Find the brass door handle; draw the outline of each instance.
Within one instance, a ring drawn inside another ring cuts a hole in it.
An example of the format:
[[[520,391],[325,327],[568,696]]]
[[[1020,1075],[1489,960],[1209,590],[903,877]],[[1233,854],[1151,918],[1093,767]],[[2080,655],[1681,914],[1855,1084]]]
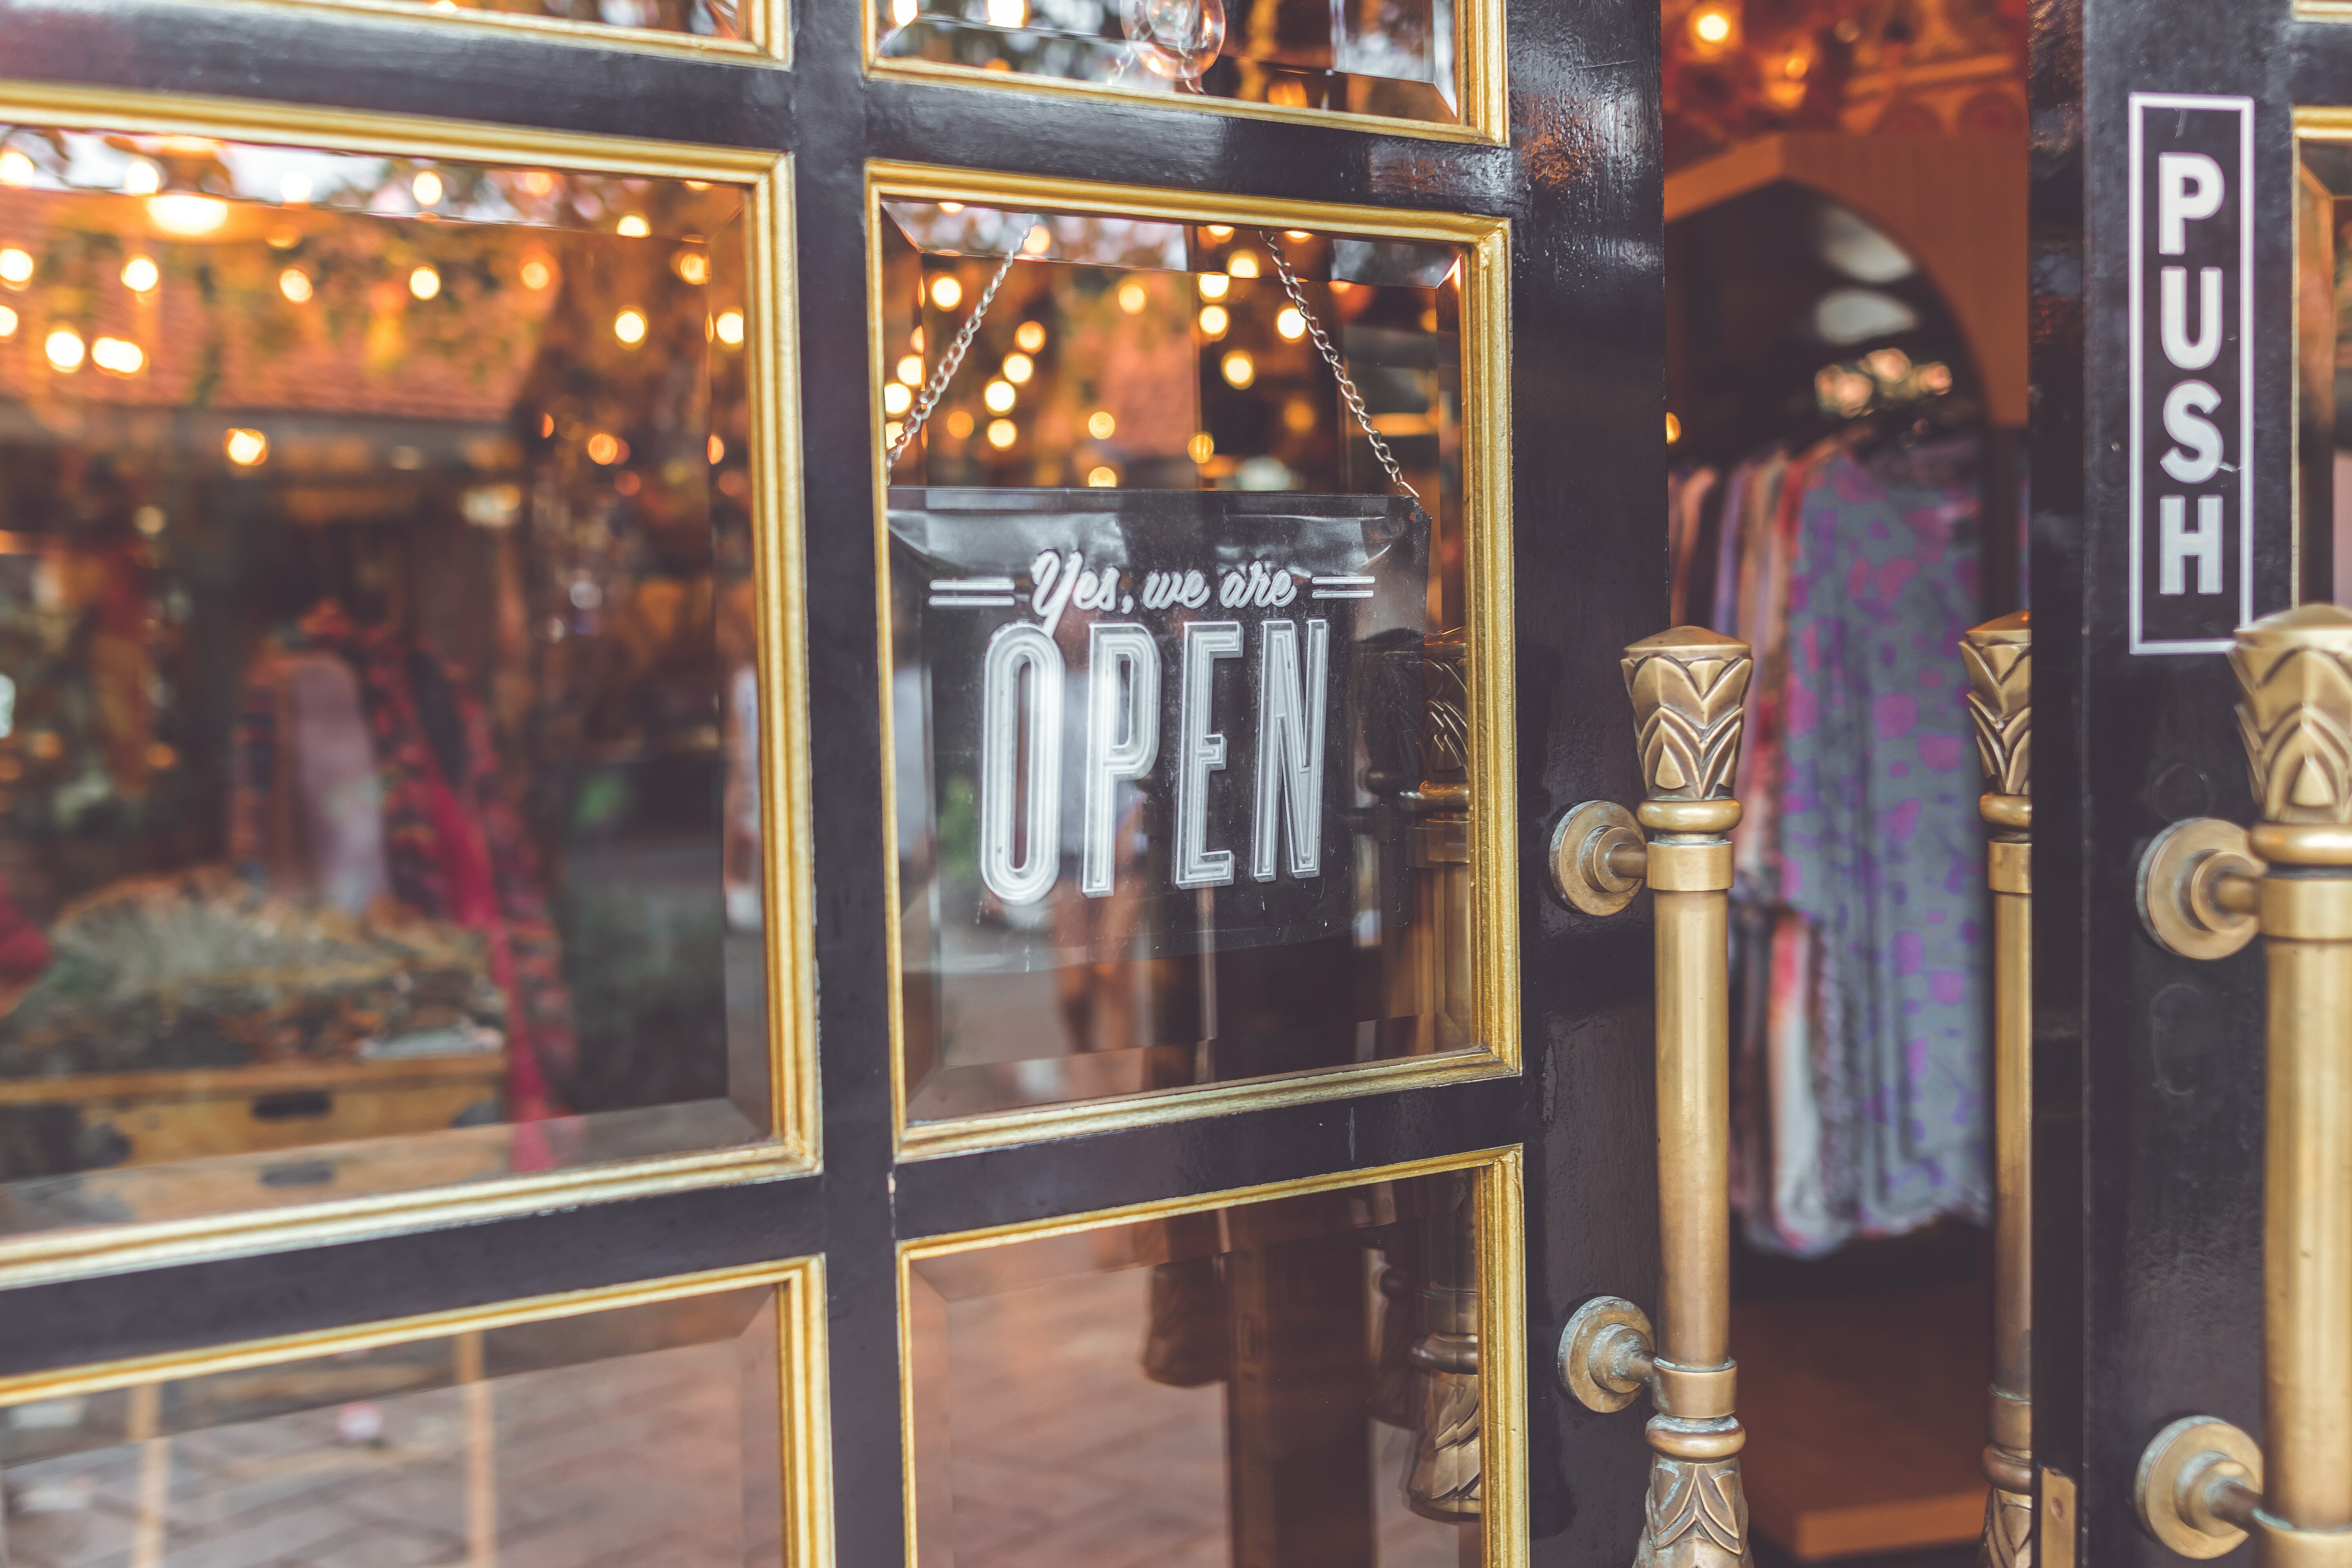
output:
[[[2159,1541],[2189,1557],[2219,1557],[2252,1534],[2263,1568],[2352,1568],[2352,613],[2319,604],[2273,615],[2240,629],[2230,659],[2242,689],[2238,712],[2262,821],[2250,831],[2208,818],[2176,825],[2150,844],[2137,879],[2142,921],[2159,943],[2186,957],[2224,957],[2261,933],[2265,946],[2267,1095],[2264,1214],[2264,1429],[2263,1444],[2214,1417],[2177,1421],[2151,1441],[2139,1468],[2137,1501],[2142,1521]]]
[[[1564,1384],[1590,1409],[1621,1410],[1646,1385],[1655,1408],[1646,1432],[1654,1455],[1640,1562],[1649,1568],[1730,1568],[1753,1563],[1738,1456],[1747,1436],[1735,1413],[1735,1368],[1728,1353],[1729,1187],[1727,896],[1732,881],[1731,832],[1741,814],[1732,792],[1752,658],[1748,645],[1700,627],[1680,627],[1628,647],[1622,668],[1634,709],[1646,797],[1633,815],[1608,802],[1573,807],[1555,832],[1551,869],[1556,889],[1572,905],[1599,915],[1621,910],[1644,881],[1654,895],[1662,1332],[1632,1302],[1608,1296],[1585,1302],[1563,1330],[1558,1367]]]
[[[1964,635],[1960,647],[1970,686],[1969,703],[1989,788],[1979,805],[1989,830],[1986,868],[1993,911],[1993,1114],[1995,1184],[1994,1353],[1984,1472],[1991,1485],[1979,1556],[1985,1568],[2032,1568],[2032,1542],[2031,1368],[2031,631],[2026,612],[1981,625]]]

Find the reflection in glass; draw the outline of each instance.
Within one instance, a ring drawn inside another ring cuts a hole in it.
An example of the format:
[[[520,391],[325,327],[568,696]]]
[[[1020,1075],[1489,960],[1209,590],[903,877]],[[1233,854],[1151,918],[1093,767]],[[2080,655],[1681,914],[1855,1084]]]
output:
[[[1458,1172],[1366,1184],[914,1258],[908,1266],[919,1568],[1090,1568],[1111,1563],[1207,1568],[1272,1563],[1289,1568],[1453,1568],[1483,1561],[1475,1174]]]
[[[889,506],[903,1028],[910,1121],[1479,1048],[1471,1006],[1457,251],[1444,246],[892,201],[885,227],[886,441],[929,415],[894,470]],[[1307,327],[1310,316],[1329,338],[1417,501],[1396,492]],[[996,295],[933,408],[914,406],[934,372],[1001,270]],[[1296,302],[1277,275],[1277,254],[1297,273]]]
[[[597,24],[608,26],[731,40],[747,37],[737,0],[415,0],[415,4],[437,11],[466,10]]]
[[[203,138],[16,130],[0,140],[0,1231],[163,1218],[744,1142],[768,1128],[759,840],[740,189],[227,143]]]
[[[1094,83],[1130,91],[1181,94],[1449,123],[1459,121],[1454,0],[876,0],[879,53],[885,58],[917,59]]]
[[[2301,159],[2297,189],[2298,519],[2304,539],[2333,541],[2333,581],[2301,584],[2300,596],[2352,605],[2352,145],[2307,136],[2298,138]]]
[[[761,1287],[0,1408],[0,1476],[8,1561],[16,1568],[256,1568],[292,1563],[411,1568],[560,1568],[606,1561],[707,1568],[782,1565],[776,1291]]]

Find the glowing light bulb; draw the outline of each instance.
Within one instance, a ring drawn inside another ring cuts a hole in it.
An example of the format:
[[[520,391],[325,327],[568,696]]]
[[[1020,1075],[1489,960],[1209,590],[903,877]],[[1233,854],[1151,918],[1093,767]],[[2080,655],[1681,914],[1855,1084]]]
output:
[[[0,305],[0,339],[13,337],[20,323],[20,318],[13,309]]]
[[[1229,290],[1231,279],[1228,274],[1222,272],[1208,272],[1199,276],[1195,283],[1199,293],[1203,300],[1217,300],[1225,298]]]
[[[744,321],[741,312],[730,310],[721,312],[715,321],[715,333],[720,342],[730,346],[739,345],[743,342],[745,331]]]
[[[1212,305],[1203,308],[1199,314],[1200,328],[1203,334],[1212,339],[1221,338],[1227,331],[1230,324],[1230,315],[1223,306]]]
[[[1205,226],[1205,231],[1212,238],[1221,240],[1231,237],[1234,231],[1231,226],[1218,225],[1210,225]]]
[[[1121,285],[1117,292],[1117,300],[1119,307],[1123,312],[1130,315],[1139,313],[1146,306],[1149,299],[1147,291],[1139,282],[1130,280]]]
[[[960,303],[963,295],[961,284],[953,276],[942,275],[932,279],[929,289],[931,299],[935,306],[943,310],[955,309]]]
[[[643,342],[647,334],[647,320],[642,312],[634,309],[621,310],[614,318],[613,328],[615,336],[622,343],[633,346]]]
[[[20,187],[31,184],[37,173],[37,168],[30,157],[19,149],[11,148],[0,153],[0,185]]]
[[[1306,331],[1306,321],[1302,313],[1295,307],[1286,307],[1277,314],[1275,324],[1278,334],[1286,340],[1296,341],[1304,335]]]
[[[886,384],[883,389],[883,401],[886,413],[893,416],[903,416],[911,408],[913,398],[912,390],[903,383],[893,381]]]
[[[999,418],[991,422],[987,428],[986,437],[990,445],[1001,450],[1011,447],[1016,439],[1018,433],[1013,422],[1008,419]]]
[[[125,287],[136,293],[146,293],[156,288],[160,281],[160,269],[152,258],[142,256],[134,256],[125,263],[120,277]]]
[[[185,193],[176,193],[150,196],[145,206],[151,219],[165,232],[193,238],[212,233],[222,226],[228,215],[228,203],[217,198]]]
[[[909,387],[919,386],[924,380],[925,365],[920,354],[908,354],[899,359],[895,369],[897,379]]]
[[[618,438],[609,433],[600,431],[591,435],[585,444],[585,452],[591,461],[600,466],[609,466],[620,459],[624,449]]]
[[[313,284],[308,274],[298,268],[289,268],[280,272],[278,281],[279,289],[285,300],[298,304],[309,301],[313,296]]]
[[[265,434],[256,429],[236,427],[226,431],[224,437],[224,452],[231,462],[241,467],[254,467],[265,460],[268,450],[268,442]]]
[[[30,281],[35,273],[35,264],[32,257],[20,247],[0,248],[0,282],[20,286]]]
[[[420,207],[433,207],[442,200],[445,194],[444,182],[437,174],[429,169],[418,173],[411,182],[412,195]]]
[[[1017,385],[1026,384],[1032,378],[1034,373],[1034,363],[1027,354],[1016,353],[1006,356],[1003,364],[1003,376],[1008,381]]]
[[[127,194],[142,195],[154,194],[163,188],[162,173],[158,165],[145,159],[133,159],[126,164],[121,179],[121,189]]]
[[[298,171],[288,174],[282,177],[279,185],[281,200],[288,205],[305,205],[310,201],[315,187],[310,175]]]
[[[683,281],[698,286],[707,283],[710,273],[709,258],[699,250],[680,250],[673,258],[672,268]]]
[[[1097,466],[1090,469],[1087,477],[1087,486],[1094,488],[1114,488],[1118,482],[1118,476],[1115,470],[1108,466]]]
[[[435,299],[441,290],[441,279],[436,270],[429,266],[417,266],[409,275],[407,281],[409,289],[413,296],[421,301]]]
[[[961,408],[951,412],[947,418],[946,425],[949,435],[959,441],[967,438],[973,433],[975,422],[971,414]]]
[[[1014,388],[1008,383],[1000,379],[992,379],[983,389],[982,404],[992,413],[1001,414],[1009,412],[1013,406],[1016,399]]]
[[[991,26],[1003,29],[1017,29],[1026,25],[1026,0],[987,0],[986,6],[987,20]]]
[[[715,433],[709,437],[707,443],[707,454],[709,462],[715,466],[723,460],[727,448],[722,437]]]
[[[1031,321],[1022,323],[1016,331],[1015,337],[1016,343],[1023,351],[1034,354],[1043,348],[1046,336],[1046,330],[1041,322]]]
[[[1224,379],[1236,389],[1247,388],[1255,379],[1255,365],[1251,358],[1246,353],[1236,351],[1226,355],[1222,363],[1221,369]]]
[[[79,369],[86,356],[86,346],[82,338],[70,328],[59,327],[52,330],[45,340],[44,350],[50,365],[61,374],[72,374]]]
[[[1313,238],[1312,231],[1293,229],[1285,231],[1286,237],[1296,241],[1307,241]]]
[[[1116,432],[1117,423],[1113,415],[1107,410],[1097,410],[1090,416],[1087,424],[1088,432],[1097,440],[1109,439]]]
[[[918,0],[891,0],[890,11],[893,26],[902,27],[911,25],[919,16]]]
[[[101,336],[90,346],[90,360],[101,369],[121,376],[135,375],[143,368],[145,362],[143,351],[135,343],[122,339]]]
[[[1260,274],[1259,261],[1252,252],[1237,251],[1229,258],[1227,269],[1232,276],[1248,279],[1257,278]]]
[[[639,214],[628,214],[621,217],[616,224],[616,232],[624,237],[643,237],[650,235],[650,227],[646,219]]]
[[[1205,464],[1213,456],[1215,449],[1213,439],[1210,432],[1201,431],[1191,437],[1187,444],[1187,455],[1197,464]]]
[[[1712,47],[1720,47],[1729,42],[1734,31],[1734,23],[1729,9],[1718,4],[1703,6],[1694,14],[1690,25],[1692,35],[1701,44]]]
[[[520,268],[520,278],[526,287],[534,291],[544,290],[552,280],[552,271],[548,263],[537,257],[525,261]]]
[[[1681,434],[1681,425],[1677,416],[1669,411],[1664,416],[1666,442],[1671,445],[1678,441]]]

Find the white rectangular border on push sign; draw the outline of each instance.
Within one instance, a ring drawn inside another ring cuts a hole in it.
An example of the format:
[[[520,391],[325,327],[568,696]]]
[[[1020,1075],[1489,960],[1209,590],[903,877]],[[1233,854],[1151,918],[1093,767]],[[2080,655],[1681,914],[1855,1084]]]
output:
[[[2237,626],[2253,619],[2252,342],[2254,103],[2245,97],[2134,92],[2129,98],[2130,403],[2130,652],[2136,656],[2227,652]]]

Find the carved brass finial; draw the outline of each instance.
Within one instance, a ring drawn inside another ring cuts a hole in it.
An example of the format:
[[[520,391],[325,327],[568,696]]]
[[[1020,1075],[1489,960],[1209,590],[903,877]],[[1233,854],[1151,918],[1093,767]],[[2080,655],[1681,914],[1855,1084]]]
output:
[[[1975,627],[1964,634],[1959,647],[1970,685],[1968,704],[1975,728],[1980,760],[1992,793],[2016,796],[2030,795],[2030,776],[2032,642],[2028,612],[2018,612]]]
[[[1715,801],[1730,799],[1743,726],[1743,703],[1754,660],[1746,643],[1701,627],[1684,626],[1630,645],[1622,666],[1636,715],[1638,742],[1647,796],[1653,801]]]
[[[2254,793],[2264,822],[2292,825],[2341,825],[2352,823],[2352,614],[2331,605],[2307,605],[2260,619],[2240,629],[2230,659],[2242,689],[2238,713]]]

